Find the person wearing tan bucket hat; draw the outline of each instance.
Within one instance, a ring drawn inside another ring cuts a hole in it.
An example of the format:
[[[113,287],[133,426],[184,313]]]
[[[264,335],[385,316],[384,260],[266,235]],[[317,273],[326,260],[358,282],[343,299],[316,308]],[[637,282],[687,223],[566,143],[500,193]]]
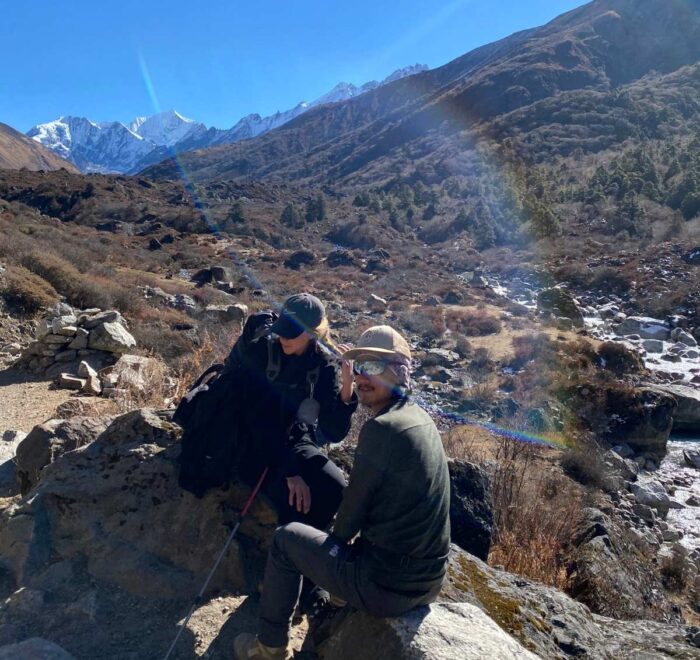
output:
[[[298,598],[302,577],[306,577],[352,607],[378,617],[397,617],[416,606],[428,604],[437,598],[444,578],[450,539],[449,514],[449,476],[446,458],[439,433],[429,415],[410,398],[410,374],[411,350],[405,339],[390,326],[375,326],[363,332],[355,347],[344,352],[342,360],[352,360],[356,392],[361,403],[370,409],[373,416],[361,429],[353,466],[331,534],[297,522],[276,529],[268,559],[261,602],[258,635],[246,633],[239,635],[234,642],[234,656],[240,660],[282,659],[287,657],[290,621]],[[318,629],[319,620],[310,622],[310,629]]]

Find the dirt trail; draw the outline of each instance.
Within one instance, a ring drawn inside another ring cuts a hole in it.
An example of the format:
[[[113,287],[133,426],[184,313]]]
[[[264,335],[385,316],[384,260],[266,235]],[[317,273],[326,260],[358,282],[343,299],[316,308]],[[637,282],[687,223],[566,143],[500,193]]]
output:
[[[50,381],[36,380],[35,376],[10,368],[0,371],[0,434],[6,430],[19,430],[28,432],[36,425],[53,416],[58,405],[69,399],[72,394],[69,390],[55,389]]]

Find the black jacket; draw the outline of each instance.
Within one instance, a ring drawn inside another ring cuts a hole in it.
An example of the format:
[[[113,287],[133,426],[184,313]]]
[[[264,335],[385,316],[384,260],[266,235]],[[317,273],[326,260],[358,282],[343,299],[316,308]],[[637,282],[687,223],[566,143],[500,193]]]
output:
[[[244,468],[255,472],[268,465],[287,477],[298,474],[295,449],[304,444],[313,443],[319,445],[340,441],[349,433],[352,415],[357,406],[356,396],[346,405],[340,398],[340,370],[336,360],[313,341],[301,356],[285,356],[276,337],[267,335],[249,344],[242,354],[234,348],[227,362],[229,367],[237,370],[236,387],[241,392],[242,402],[239,432],[245,448]],[[320,403],[318,422],[314,427],[297,422],[297,412],[302,401],[312,395],[308,375],[315,372],[316,383],[313,387],[313,398]],[[267,373],[271,350],[280,370],[271,381]]]

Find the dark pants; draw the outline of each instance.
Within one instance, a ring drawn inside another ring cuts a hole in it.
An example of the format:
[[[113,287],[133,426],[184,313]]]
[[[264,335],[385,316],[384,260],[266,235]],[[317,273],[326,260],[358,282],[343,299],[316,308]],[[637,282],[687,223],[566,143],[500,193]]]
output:
[[[263,644],[274,647],[287,646],[290,622],[301,591],[302,576],[306,577],[335,596],[341,598],[357,609],[362,610],[379,617],[399,616],[416,606],[432,602],[437,596],[440,586],[436,586],[431,592],[418,595],[405,595],[382,588],[369,579],[367,558],[361,554],[355,556],[352,547],[319,530],[300,523],[290,523],[276,530],[267,563],[260,612],[259,639]]]
[[[311,495],[311,505],[308,513],[298,512],[295,507],[289,505],[289,490],[285,476],[273,468],[264,482],[262,490],[273,503],[277,511],[280,526],[289,522],[302,522],[318,529],[325,529],[330,524],[340,505],[344,489],[347,483],[341,470],[313,444],[306,443],[295,448],[295,452],[299,466],[299,474],[308,485]]]

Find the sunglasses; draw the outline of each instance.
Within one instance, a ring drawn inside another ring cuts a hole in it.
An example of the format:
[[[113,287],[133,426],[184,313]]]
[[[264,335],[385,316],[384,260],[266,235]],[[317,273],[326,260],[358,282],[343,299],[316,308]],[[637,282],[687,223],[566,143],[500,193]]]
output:
[[[353,362],[353,372],[355,375],[374,376],[379,376],[384,372],[388,365],[396,364],[393,362],[382,360],[362,360]]]

